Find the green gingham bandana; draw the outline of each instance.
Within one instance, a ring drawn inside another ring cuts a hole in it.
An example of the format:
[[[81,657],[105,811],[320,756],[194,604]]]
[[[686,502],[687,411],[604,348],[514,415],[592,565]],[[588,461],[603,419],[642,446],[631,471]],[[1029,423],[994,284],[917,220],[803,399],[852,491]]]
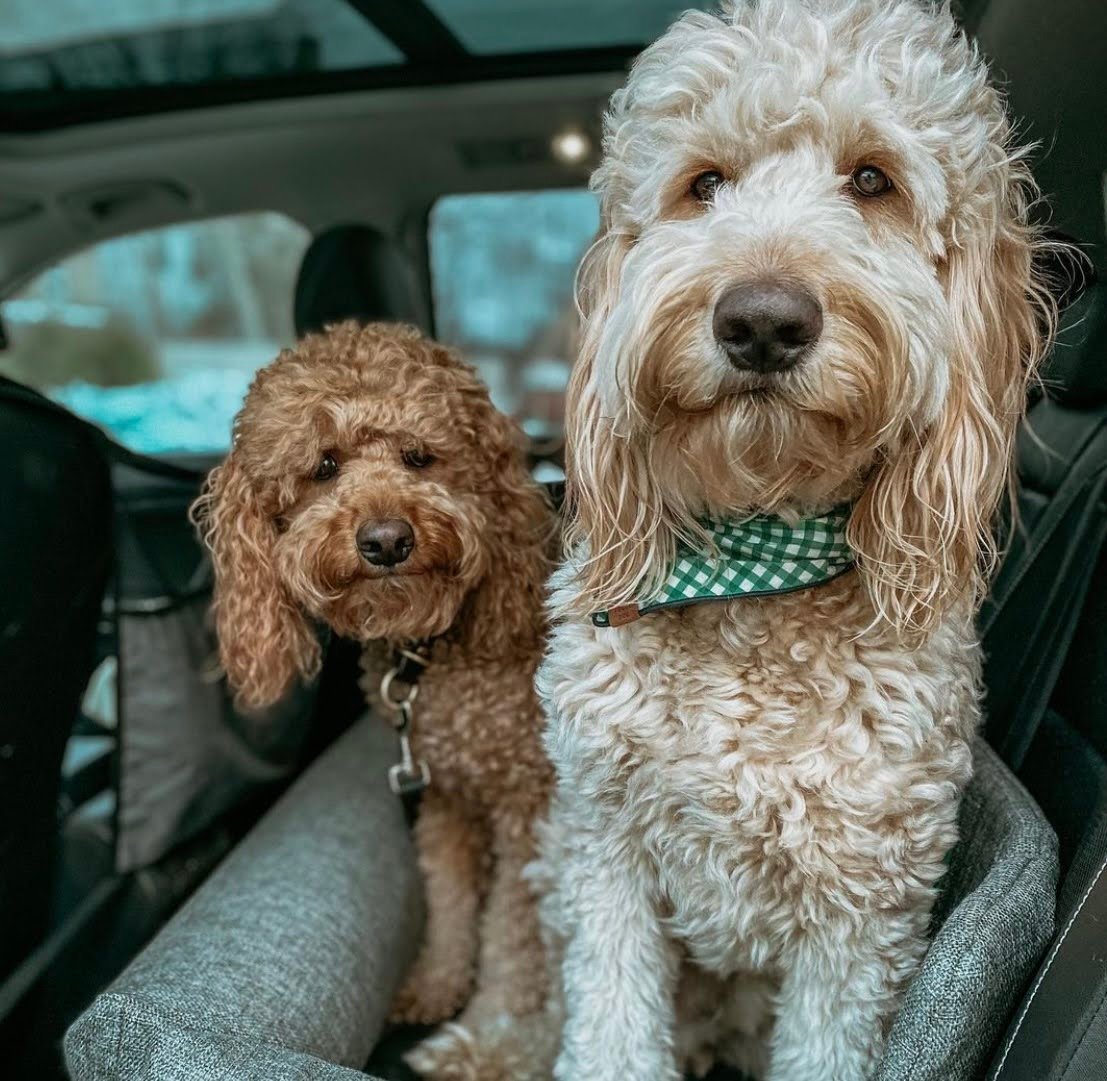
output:
[[[680,544],[675,565],[660,590],[645,602],[624,605],[592,615],[593,624],[600,627],[618,627],[652,611],[704,601],[744,596],[781,594],[826,583],[850,569],[856,560],[844,537],[851,507],[843,506],[793,525],[774,515],[759,515],[743,520],[708,517],[700,521],[713,540],[717,552],[702,552]]]

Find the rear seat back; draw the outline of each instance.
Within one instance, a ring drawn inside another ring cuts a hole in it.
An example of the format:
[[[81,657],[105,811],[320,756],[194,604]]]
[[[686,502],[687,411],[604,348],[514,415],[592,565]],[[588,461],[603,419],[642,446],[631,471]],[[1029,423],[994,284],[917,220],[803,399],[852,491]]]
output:
[[[1107,1076],[1107,880],[1103,876],[1107,852],[1107,557],[1103,544],[1107,528],[1107,286],[1094,286],[1066,314],[1062,334],[1045,375],[1047,394],[1033,405],[1018,450],[1020,520],[990,602],[982,615],[988,698],[987,736],[1038,802],[1058,835],[1061,877],[1055,938],[996,1052],[988,1077],[994,1081],[1073,1081]]]
[[[0,475],[0,504],[4,516],[0,542],[0,832],[0,980],[42,938],[50,915],[57,830],[57,808],[63,751],[79,712],[81,696],[93,667],[101,604],[112,567],[112,496],[107,463],[88,425],[20,386],[0,376],[0,454],[6,466]]]
[[[1107,477],[1107,289],[1096,285],[1066,312],[1056,348],[1042,377],[1047,391],[1031,407],[1017,445],[1018,513],[1009,536],[1008,553],[979,621],[986,654],[985,680],[988,690],[986,736],[1012,769],[1019,770],[1056,681],[1080,611],[1073,598],[1085,592],[1107,524],[1100,509]]]

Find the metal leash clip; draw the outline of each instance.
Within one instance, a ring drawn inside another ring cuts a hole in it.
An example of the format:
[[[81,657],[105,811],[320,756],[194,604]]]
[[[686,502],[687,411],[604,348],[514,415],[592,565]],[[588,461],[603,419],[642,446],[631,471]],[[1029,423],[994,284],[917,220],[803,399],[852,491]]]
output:
[[[390,768],[388,773],[389,785],[394,794],[402,797],[417,794],[427,787],[430,781],[430,770],[426,762],[415,758],[412,752],[409,734],[413,713],[413,704],[418,694],[418,683],[401,675],[406,669],[410,671],[412,664],[417,665],[415,677],[427,664],[426,659],[413,651],[400,649],[398,662],[383,676],[380,687],[380,695],[383,702],[395,715],[393,726],[399,738],[401,760]],[[394,697],[394,685],[397,680],[408,685],[402,697]]]

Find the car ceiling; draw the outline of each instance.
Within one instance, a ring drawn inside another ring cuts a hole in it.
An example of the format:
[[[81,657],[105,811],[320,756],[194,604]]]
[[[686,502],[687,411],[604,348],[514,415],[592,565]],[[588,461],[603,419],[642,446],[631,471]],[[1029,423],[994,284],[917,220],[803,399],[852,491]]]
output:
[[[584,183],[594,160],[567,166],[548,153],[551,136],[573,127],[595,136],[604,102],[623,77],[627,57],[611,57],[603,69],[519,79],[506,70],[479,81],[371,89],[214,106],[79,124],[42,132],[0,134],[0,294],[60,256],[106,237],[175,220],[263,209],[281,210],[314,231],[342,221],[369,221],[404,242],[417,265],[425,256],[422,222],[436,197],[450,192],[540,188]],[[1027,135],[1046,145],[1035,170],[1054,207],[1055,225],[1098,247],[1093,252],[1103,266],[1104,214],[1103,175],[1107,165],[1107,139],[1102,135],[1107,78],[1107,5],[1100,0],[1070,0],[1042,11],[1037,0],[994,0],[961,5],[995,69],[1008,84],[1011,103]]]
[[[0,225],[0,283],[17,281],[62,253],[108,236],[169,221],[263,209],[285,212],[315,232],[337,222],[367,221],[400,238],[421,234],[423,217],[438,194],[475,190],[528,189],[585,183],[590,165],[564,166],[547,152],[551,135],[569,126],[594,129],[603,105],[622,76],[618,73],[363,93],[234,106],[77,127],[38,136],[0,136],[0,199],[37,208]]]

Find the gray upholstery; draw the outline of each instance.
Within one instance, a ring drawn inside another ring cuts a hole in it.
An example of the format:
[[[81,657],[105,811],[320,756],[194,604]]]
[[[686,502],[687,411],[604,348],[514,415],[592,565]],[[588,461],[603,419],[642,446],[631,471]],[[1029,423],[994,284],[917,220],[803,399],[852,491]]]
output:
[[[893,1026],[876,1081],[967,1081],[977,1076],[1003,1030],[1008,1015],[1052,936],[1058,874],[1057,837],[1035,802],[982,739],[974,747],[974,776],[963,801],[960,822],[962,840],[953,850],[935,916],[938,927],[921,970],[910,987],[902,1009]]]
[[[209,616],[211,597],[205,593],[165,611],[119,615],[119,674],[120,710],[117,806],[116,868],[123,873],[153,864],[183,840],[193,836],[268,783],[290,776],[310,731],[316,685],[295,684],[281,700],[264,710],[241,714],[229,707],[225,682],[211,680],[208,670],[215,651],[214,629]]]
[[[74,1081],[246,1081],[338,1081],[355,1078],[381,1028],[384,1010],[411,952],[420,921],[413,857],[399,810],[381,779],[394,748],[380,722],[351,731],[306,775],[154,942],[70,1030],[65,1049]],[[967,1081],[979,1072],[1015,998],[1052,933],[1057,870],[1056,838],[1035,804],[987,746],[977,743],[975,776],[963,801],[962,840],[951,855],[930,951],[893,1026],[877,1081]]]
[[[413,852],[400,805],[387,786],[386,771],[396,754],[395,737],[383,722],[369,718],[347,733],[299,780],[152,943],[73,1026],[64,1041],[67,1061],[74,1081],[183,1081],[264,1079],[268,1081],[336,1081],[363,1075],[345,1067],[362,1067],[380,1031],[397,982],[412,957],[421,927],[420,893]]]

